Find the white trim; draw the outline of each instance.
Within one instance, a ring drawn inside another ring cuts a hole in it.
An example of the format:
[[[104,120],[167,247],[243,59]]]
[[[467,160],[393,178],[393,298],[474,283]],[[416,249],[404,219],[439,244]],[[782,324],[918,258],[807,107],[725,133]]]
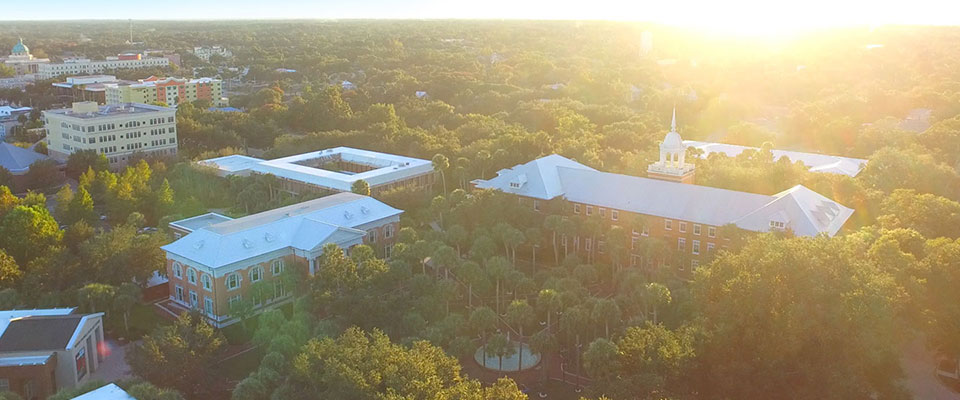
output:
[[[91,317],[98,317],[102,318],[104,315],[103,312],[88,314],[83,316],[78,323],[77,327],[72,335],[65,348],[65,350],[70,350],[74,347],[74,343],[77,339],[84,326],[86,321]]]

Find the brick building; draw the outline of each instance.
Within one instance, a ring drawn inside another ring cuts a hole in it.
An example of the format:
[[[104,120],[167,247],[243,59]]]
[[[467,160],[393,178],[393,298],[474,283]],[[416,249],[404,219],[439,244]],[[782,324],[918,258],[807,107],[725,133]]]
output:
[[[340,193],[333,195],[236,219],[216,214],[207,214],[170,223],[171,230],[183,237],[161,248],[167,253],[167,274],[170,290],[170,300],[181,307],[199,309],[215,326],[222,327],[237,322],[230,314],[231,303],[246,299],[254,302],[258,311],[291,301],[290,288],[284,284],[284,271],[297,263],[303,263],[310,275],[314,274],[324,245],[332,242],[347,250],[356,245],[369,244],[381,256],[390,257],[402,212],[370,197],[349,193]],[[257,299],[251,290],[254,284],[262,281],[268,285],[272,294]]]
[[[673,123],[673,127],[660,145],[660,158],[648,168],[648,178],[603,172],[557,155],[546,156],[512,168],[501,170],[493,179],[473,181],[474,187],[481,189],[493,189],[517,195],[519,202],[541,212],[558,209],[567,218],[597,218],[603,227],[620,226],[628,237],[631,264],[673,264],[680,270],[693,269],[709,260],[716,250],[727,246],[731,237],[724,237],[724,227],[735,227],[748,232],[788,231],[797,236],[835,235],[854,211],[801,185],[773,195],[766,195],[694,185],[695,166],[685,161],[685,146]],[[562,245],[580,252],[603,253],[605,242],[591,243],[603,235],[585,235],[582,228],[579,234],[562,238]],[[652,238],[659,238],[669,256],[643,257],[645,243]]]

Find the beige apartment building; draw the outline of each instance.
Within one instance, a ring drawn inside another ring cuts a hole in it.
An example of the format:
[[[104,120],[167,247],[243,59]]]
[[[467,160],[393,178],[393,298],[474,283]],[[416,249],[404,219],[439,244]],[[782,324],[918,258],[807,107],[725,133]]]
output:
[[[43,111],[43,118],[47,132],[46,140],[51,158],[64,162],[71,153],[81,150],[93,150],[105,155],[113,166],[123,166],[132,154],[139,152],[156,155],[171,156],[177,154],[176,109],[145,104],[133,103],[99,106],[93,101],[75,102],[71,108],[50,110]]]
[[[109,83],[105,85],[106,104],[139,103],[149,104],[154,103],[163,103],[171,106],[175,106],[181,103],[199,100],[208,100],[218,107],[227,105],[223,96],[222,81],[214,78],[183,79],[175,78],[163,78],[153,76],[136,82],[121,82]]]

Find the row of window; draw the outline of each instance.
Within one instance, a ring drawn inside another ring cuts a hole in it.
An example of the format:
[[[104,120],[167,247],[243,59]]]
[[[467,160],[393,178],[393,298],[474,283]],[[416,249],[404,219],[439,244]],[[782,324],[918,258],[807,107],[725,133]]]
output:
[[[680,233],[687,233],[687,222],[683,221],[678,221],[678,227]],[[610,217],[612,221],[619,221],[619,210],[614,209],[610,211]],[[669,219],[664,219],[664,230],[673,230],[673,220]],[[702,231],[702,225],[694,223],[693,226],[693,234],[700,236]],[[716,237],[716,226],[708,226],[708,236],[712,238]],[[606,218],[607,209],[603,207],[597,207],[600,218]],[[590,205],[586,205],[585,215],[592,216],[594,211],[594,206]],[[574,214],[581,214],[581,204],[574,204]],[[643,226],[643,236],[649,235],[649,230],[647,226]],[[534,209],[539,211],[539,201],[534,199]],[[640,235],[637,231],[633,229],[633,235]],[[771,226],[773,226],[774,221],[771,221]]]
[[[680,233],[687,233],[687,222],[683,221],[678,221],[678,229]],[[693,223],[693,234],[698,236],[701,235],[702,229],[701,224]],[[716,238],[716,226],[708,226],[708,231],[707,236],[711,238]],[[672,230],[672,220],[668,219],[664,219],[664,230]]]
[[[240,272],[234,272],[226,276],[225,284],[228,290],[233,290],[239,288],[242,280]],[[263,268],[260,266],[254,266],[248,272],[251,282],[259,282],[263,277]],[[272,276],[278,276],[284,271],[284,263],[283,259],[278,259],[271,262],[271,270]],[[202,272],[199,276],[199,280],[204,290],[212,291],[212,277],[208,274]],[[188,267],[186,269],[187,281],[192,284],[197,284],[198,279],[198,273],[196,269]],[[175,261],[173,264],[173,273],[176,278],[183,279],[183,267],[181,263]]]
[[[374,228],[367,231],[367,243],[376,243],[378,240],[378,229]],[[391,224],[389,224],[384,227],[384,238],[387,239],[392,238],[394,232],[394,226]]]
[[[699,255],[701,248],[701,244],[700,240],[692,240],[692,244],[691,253],[695,255]],[[683,253],[686,249],[686,238],[678,238],[677,250]],[[714,252],[715,247],[714,243],[708,241],[707,246],[707,252],[710,253]]]

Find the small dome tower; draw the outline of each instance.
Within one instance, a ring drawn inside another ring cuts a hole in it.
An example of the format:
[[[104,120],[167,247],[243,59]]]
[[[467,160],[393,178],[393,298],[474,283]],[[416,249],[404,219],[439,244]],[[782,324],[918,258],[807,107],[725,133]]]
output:
[[[676,111],[674,108],[671,125],[671,129],[660,144],[660,152],[659,161],[652,164],[648,167],[648,177],[675,182],[692,184],[694,181],[695,166],[685,162],[686,148],[680,135],[677,131],[676,124]]]

